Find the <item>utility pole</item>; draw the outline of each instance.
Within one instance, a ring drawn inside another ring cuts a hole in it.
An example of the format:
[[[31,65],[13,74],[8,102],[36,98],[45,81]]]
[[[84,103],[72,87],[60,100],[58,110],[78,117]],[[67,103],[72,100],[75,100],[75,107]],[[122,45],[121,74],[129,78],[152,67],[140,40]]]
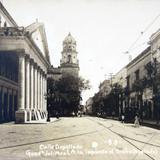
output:
[[[108,74],[110,75],[111,87],[112,89],[112,83],[113,73]]]

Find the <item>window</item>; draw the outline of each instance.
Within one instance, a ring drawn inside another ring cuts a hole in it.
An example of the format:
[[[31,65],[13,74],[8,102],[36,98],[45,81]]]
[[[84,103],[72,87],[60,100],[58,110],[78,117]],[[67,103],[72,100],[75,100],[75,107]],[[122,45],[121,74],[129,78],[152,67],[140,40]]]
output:
[[[139,69],[135,72],[135,76],[136,80],[139,80]]]
[[[127,87],[129,91],[130,88],[130,76],[127,76]]]

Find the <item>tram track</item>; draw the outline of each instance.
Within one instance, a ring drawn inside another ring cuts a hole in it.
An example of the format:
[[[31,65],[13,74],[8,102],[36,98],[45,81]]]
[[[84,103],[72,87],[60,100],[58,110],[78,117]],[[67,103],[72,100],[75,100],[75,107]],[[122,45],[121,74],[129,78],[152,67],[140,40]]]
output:
[[[118,134],[118,135],[131,140],[141,143],[155,147],[156,147],[160,148],[160,145],[157,145],[150,143],[139,140],[138,140],[134,138],[129,137],[121,134],[112,130],[114,133]],[[108,127],[106,128],[110,129],[115,126],[114,125],[114,123],[113,125],[112,122],[110,127]],[[100,122],[96,122],[99,124],[99,123],[102,124]],[[118,127],[120,127],[119,125]],[[105,125],[104,126],[106,127]]]
[[[144,151],[143,151],[146,145],[150,145],[155,147],[159,147],[160,149],[160,146],[158,145],[156,145],[149,143],[150,140],[147,142],[136,140],[136,139],[125,136],[116,132],[111,129],[112,128],[114,127],[114,124],[111,124],[113,125],[108,127],[106,126],[102,123],[96,120],[90,119],[92,118],[86,118],[93,122],[98,124],[114,134],[118,136],[122,139],[128,143],[141,152],[143,152],[143,154],[144,154],[152,160],[156,160],[156,159]],[[137,146],[133,143],[128,140],[128,139],[141,143],[143,143],[144,144],[143,149]],[[136,158],[135,156],[133,160]],[[153,138],[153,137],[154,136],[150,137]]]

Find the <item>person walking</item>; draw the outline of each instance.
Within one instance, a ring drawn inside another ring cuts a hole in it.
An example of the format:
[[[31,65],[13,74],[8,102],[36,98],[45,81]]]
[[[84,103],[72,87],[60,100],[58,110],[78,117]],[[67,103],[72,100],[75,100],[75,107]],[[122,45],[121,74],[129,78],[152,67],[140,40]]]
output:
[[[125,117],[123,113],[121,117],[121,122],[124,123],[124,122]]]
[[[135,117],[135,122],[134,120],[135,127],[139,127],[139,118],[137,114]]]
[[[60,112],[56,111],[56,118],[59,119],[59,113]]]

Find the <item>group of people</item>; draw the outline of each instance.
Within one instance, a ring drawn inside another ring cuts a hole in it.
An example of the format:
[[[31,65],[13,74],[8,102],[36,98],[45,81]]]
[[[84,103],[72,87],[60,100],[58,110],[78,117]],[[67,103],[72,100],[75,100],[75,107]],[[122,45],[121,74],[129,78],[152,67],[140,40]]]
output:
[[[139,121],[139,117],[137,113],[135,116],[134,123],[135,127],[139,127],[140,123]],[[121,116],[121,122],[124,123],[125,119],[125,117],[123,113]]]
[[[82,111],[78,111],[77,113],[73,112],[72,113],[73,118],[74,116],[81,117],[82,117],[83,113]]]

